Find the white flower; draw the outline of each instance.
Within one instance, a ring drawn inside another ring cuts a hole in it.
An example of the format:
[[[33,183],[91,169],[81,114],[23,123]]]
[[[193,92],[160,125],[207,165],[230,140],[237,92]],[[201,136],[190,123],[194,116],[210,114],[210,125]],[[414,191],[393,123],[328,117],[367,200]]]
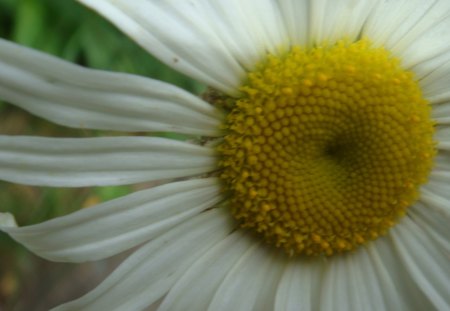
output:
[[[18,228],[10,214],[0,216],[0,229],[37,254],[49,260],[75,262],[102,259],[141,244],[140,248],[119,266],[103,283],[86,295],[55,310],[141,310],[163,298],[160,310],[449,310],[450,194],[450,2],[446,0],[361,1],[343,0],[229,0],[223,1],[79,0],[103,14],[148,51],[172,67],[214,88],[207,96],[214,105],[170,85],[141,77],[85,69],[6,41],[0,40],[0,98],[56,123],[72,127],[127,131],[163,131],[198,135],[218,143],[203,145],[151,137],[118,137],[67,139],[0,136],[0,178],[11,182],[50,186],[74,186],[115,185],[180,178],[188,180],[171,182],[36,225]],[[335,184],[350,191],[349,210],[327,216],[345,195],[329,186],[343,166],[351,168],[344,182]],[[305,150],[315,150],[323,132],[334,137],[325,143],[326,155],[339,159],[340,168],[326,159],[318,164],[301,161],[312,158]],[[307,129],[290,126],[297,123],[295,118],[278,128],[274,121],[257,116],[272,108],[275,116],[296,115]],[[316,183],[316,179],[303,180],[305,170],[317,167],[335,176]],[[401,168],[403,190],[391,194],[392,168]],[[432,127],[427,108],[419,94],[430,103],[435,129],[436,152],[433,169],[429,172],[435,150],[431,141]],[[369,214],[388,203],[393,205],[393,216]],[[380,114],[365,107],[374,103],[373,98],[390,108]],[[312,118],[292,112],[304,100]],[[329,96],[334,100],[321,111],[313,104]],[[285,168],[292,155],[289,148],[306,153]],[[311,214],[297,214],[295,202],[301,202],[299,209],[312,204]],[[336,113],[340,109],[356,111],[346,119]],[[285,176],[300,178],[292,191]],[[255,229],[259,236],[239,227],[230,214],[243,226]],[[347,146],[354,144],[369,148],[362,153]],[[303,143],[300,149],[288,139],[295,136]],[[301,181],[306,183],[299,195],[288,194],[298,190]],[[337,200],[311,204],[329,196]],[[341,155],[342,151],[358,154],[356,158]],[[356,116],[357,132],[348,120]],[[352,227],[369,219],[361,230]],[[285,247],[291,257],[273,246]],[[333,134],[346,128],[350,134]],[[292,73],[291,65],[302,68]],[[292,110],[279,108],[292,104]],[[339,86],[330,83],[335,78]]]

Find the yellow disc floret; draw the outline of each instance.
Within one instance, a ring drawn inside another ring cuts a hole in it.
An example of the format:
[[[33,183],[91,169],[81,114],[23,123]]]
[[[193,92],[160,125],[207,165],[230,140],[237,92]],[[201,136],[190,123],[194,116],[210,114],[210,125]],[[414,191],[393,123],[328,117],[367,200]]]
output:
[[[373,48],[366,39],[352,43],[342,40],[331,46],[319,46],[308,49],[295,47],[281,57],[270,55],[249,74],[246,84],[241,89],[243,95],[237,99],[228,98],[218,102],[227,103],[228,114],[225,124],[227,133],[219,147],[221,172],[220,176],[229,192],[231,213],[242,227],[254,229],[270,243],[282,248],[290,255],[310,255],[331,254],[351,250],[383,234],[405,214],[407,208],[417,200],[420,186],[427,180],[435,153],[435,144],[433,140],[434,125],[430,117],[430,107],[412,73],[401,68],[399,60],[393,57],[383,48]]]

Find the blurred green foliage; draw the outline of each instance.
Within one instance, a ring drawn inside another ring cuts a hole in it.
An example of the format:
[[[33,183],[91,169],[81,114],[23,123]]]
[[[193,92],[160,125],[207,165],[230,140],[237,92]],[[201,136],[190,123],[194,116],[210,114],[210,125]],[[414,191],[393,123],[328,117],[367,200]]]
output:
[[[137,74],[169,82],[197,94],[204,90],[204,86],[162,64],[101,17],[72,0],[0,0],[0,37],[49,53],[74,63],[93,68]],[[124,195],[134,190],[133,186],[76,189],[33,187],[0,182],[0,212],[8,211],[14,213],[20,225],[32,224],[72,212],[82,207],[88,206]],[[23,285],[19,280],[24,279],[24,266],[28,270],[34,265],[34,257],[30,257],[30,253],[15,243],[4,234],[0,233],[0,310],[12,310],[18,301],[23,299],[19,294],[24,287],[33,288],[32,284]],[[98,131],[79,131],[58,126],[33,116],[11,105],[0,102],[0,134],[17,135],[33,135],[67,137],[72,136],[84,137],[100,135]],[[163,133],[162,136],[183,139],[183,137]],[[122,135],[130,135],[126,133],[112,133]]]

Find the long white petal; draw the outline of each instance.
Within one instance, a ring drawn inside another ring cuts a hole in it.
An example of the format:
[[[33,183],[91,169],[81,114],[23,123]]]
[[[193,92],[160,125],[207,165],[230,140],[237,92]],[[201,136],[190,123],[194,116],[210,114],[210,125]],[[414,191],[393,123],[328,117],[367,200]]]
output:
[[[375,44],[383,46],[392,52],[402,60],[402,64],[408,69],[413,69],[417,74],[420,79],[438,67],[433,60],[444,55],[448,60],[450,55],[448,54],[450,35],[448,28],[450,25],[450,2],[443,0],[432,1],[412,0],[401,0],[397,1],[383,1],[370,16],[364,28],[363,34],[369,37]]]
[[[82,68],[49,55],[0,39],[0,98],[58,124],[73,127],[125,131],[161,131],[176,132],[199,135],[220,135],[219,126],[223,115],[216,109],[195,96],[167,83],[136,76]]]
[[[307,46],[311,39],[309,39],[310,9],[310,1],[306,0],[280,0],[279,4],[287,32],[288,32],[291,43],[291,45],[296,45]]]
[[[289,41],[278,4],[270,0],[259,0],[257,7],[252,0],[239,0],[217,1],[202,0],[195,3],[203,3],[197,7],[202,10],[201,19],[205,21],[205,26],[214,31],[232,55],[242,66],[247,71],[254,69],[255,63],[264,58],[268,52],[274,54],[284,51],[289,45]],[[179,7],[178,2],[175,6]],[[186,14],[187,18],[191,18]]]
[[[143,310],[166,294],[176,281],[204,252],[225,238],[234,227],[225,211],[221,209],[214,209],[194,217],[164,234],[144,245],[127,259],[107,278],[96,288],[84,296],[76,300],[55,308],[54,311],[67,311],[72,310],[89,311],[108,310],[112,311],[131,310]]]
[[[428,70],[428,74],[419,81],[424,93],[424,97],[433,105],[433,117],[439,124],[442,117],[446,117],[448,121],[448,114],[445,110],[446,107],[447,112],[450,101],[450,91],[449,87],[450,81],[450,45],[447,54],[445,57],[437,58],[432,63],[428,61],[425,65],[429,68],[425,68],[423,71]],[[444,108],[444,111],[439,110]]]
[[[448,126],[442,127],[442,126],[437,129],[435,138],[438,142],[438,152],[434,160],[434,167],[431,173],[430,173],[428,182],[421,187],[420,201],[424,203],[431,208],[438,211],[446,217],[450,217],[450,142],[449,138],[450,132]]]
[[[328,264],[323,276],[322,283],[323,285],[321,289],[320,300],[320,310],[327,311],[327,310],[332,311],[337,306],[343,310],[352,310],[350,292],[348,288],[350,282],[350,278],[346,264],[349,259],[350,254],[343,254],[331,259]],[[346,284],[345,287],[341,285]]]
[[[212,149],[174,140],[152,137],[110,137],[88,138],[49,138],[18,136],[0,136],[0,179],[23,184],[54,186],[67,186],[71,187],[101,185],[114,185],[127,184],[153,180],[175,178],[205,173],[215,169],[214,151]]]
[[[379,238],[371,243],[368,248],[371,253],[371,259],[374,253],[378,254],[380,260],[377,270],[380,274],[384,271],[388,274],[386,279],[379,274],[382,279],[383,284],[386,284],[386,291],[383,290],[383,295],[388,306],[393,305],[395,310],[434,310],[433,306],[421,289],[417,285],[414,279],[399,256],[397,248],[392,238],[393,232],[403,224],[404,217],[394,228],[390,230],[386,236]],[[394,291],[386,292],[393,287],[396,289]]]
[[[422,187],[421,192],[420,201],[424,203],[433,209],[440,211],[444,215],[450,218],[450,199],[443,195],[447,190],[438,189],[435,187],[433,187],[434,183],[430,183]]]
[[[93,8],[110,20],[142,46],[157,57],[170,66],[222,91],[231,95],[238,95],[238,88],[245,77],[245,70],[251,70],[257,61],[263,57],[267,52],[274,53],[284,50],[290,45],[278,4],[270,0],[259,0],[257,7],[252,0],[240,0],[218,1],[201,0],[186,2],[173,0],[164,2],[147,0],[131,1],[116,1],[78,0]]]
[[[267,287],[273,284],[265,284],[265,274],[269,275],[269,279],[273,282],[275,278],[280,277],[284,265],[280,263],[280,258],[275,257],[272,250],[265,245],[255,242],[254,246],[249,249],[234,266],[229,272],[217,290],[215,295],[208,309],[209,311],[234,310],[258,310],[257,306],[261,307],[261,303],[257,300],[260,299],[267,303],[271,302],[275,292],[269,293],[267,291]],[[273,309],[273,305],[264,305],[264,310],[269,310]],[[268,293],[265,297],[261,297],[261,293]],[[279,281],[275,281],[277,285]]]
[[[111,256],[140,244],[151,239],[188,218],[212,206],[222,199],[217,179],[212,178],[203,179],[172,183],[145,190],[64,216],[35,225],[17,228],[0,224],[0,229],[41,257],[54,261],[77,262],[102,259]]]
[[[377,311],[381,309],[388,309],[383,299],[382,292],[382,284],[378,276],[371,267],[366,249],[362,248],[357,250],[347,258],[346,265],[346,271],[350,280],[347,284],[347,290],[349,293],[350,303],[354,311],[364,310],[371,311]]]
[[[450,249],[441,249],[436,243],[421,227],[416,224],[409,218],[405,218],[400,225],[395,227],[391,235],[398,255],[418,288],[420,288],[437,310],[450,310],[450,297],[448,293],[450,275],[449,262],[449,257]]]
[[[409,295],[402,296],[400,289],[407,287],[405,283],[404,279],[398,279],[398,277],[403,275],[399,274],[398,266],[399,262],[395,259],[394,263],[387,258],[393,250],[389,248],[385,252],[381,244],[387,244],[385,240],[381,240],[368,245],[367,250],[370,260],[370,265],[372,266],[377,278],[379,281],[382,291],[385,308],[387,310],[409,311],[414,306],[414,302],[409,299]]]
[[[194,2],[136,0],[132,1],[86,0],[78,0],[82,3],[94,9],[107,18],[144,48],[170,66],[190,76],[218,89],[230,94],[236,94],[238,85],[244,73],[242,68],[229,52],[211,28],[206,25],[198,7],[206,4],[198,1]]]
[[[222,281],[235,264],[252,245],[253,240],[240,230],[238,230],[209,250],[191,267],[186,272],[174,286],[167,295],[158,310],[159,311],[207,310],[208,306]]]
[[[389,310],[394,307],[404,311],[403,301],[406,297],[395,295],[395,291],[384,294],[383,286],[386,284],[386,290],[391,290],[396,287],[392,282],[391,278],[395,278],[383,270],[384,266],[389,264],[387,258],[382,258],[377,262],[379,266],[372,267],[371,260],[378,260],[378,258],[373,256],[370,249],[375,247],[376,240],[366,247],[355,250],[354,252],[330,258],[323,280],[323,286],[320,300],[321,304],[320,310],[334,310],[336,306],[343,310],[355,311],[364,310]],[[401,283],[405,280],[399,280]]]
[[[359,39],[364,24],[374,8],[376,4],[382,2],[378,0],[372,1],[326,0],[309,1],[309,23],[308,32],[309,44],[324,44],[322,43],[332,44],[340,39],[346,38],[350,40],[354,40]]]
[[[307,259],[297,259],[295,258],[289,262],[285,269],[276,294],[275,311],[304,311],[319,310],[320,295],[319,295],[322,284],[322,279],[325,261],[317,258]]]
[[[272,250],[273,254],[266,270],[261,269],[255,277],[259,277],[259,281],[260,287],[258,291],[258,296],[254,306],[254,310],[269,311],[273,311],[275,307],[276,295],[279,284],[285,267],[288,261],[285,254],[277,250]],[[267,249],[267,244],[263,246]]]
[[[450,236],[450,226],[448,226],[450,219],[450,214],[444,215],[438,210],[433,208],[429,204],[422,202],[418,202],[408,210],[408,216],[430,236],[434,241],[438,247],[450,253],[450,241],[448,237]]]
[[[450,143],[446,140],[440,140],[438,147],[441,148],[434,160],[434,166],[435,166],[430,175],[427,183],[421,187],[420,201],[424,202],[429,207],[438,211],[445,216],[450,217]],[[441,136],[444,132],[440,132]],[[447,150],[441,150],[445,148]]]

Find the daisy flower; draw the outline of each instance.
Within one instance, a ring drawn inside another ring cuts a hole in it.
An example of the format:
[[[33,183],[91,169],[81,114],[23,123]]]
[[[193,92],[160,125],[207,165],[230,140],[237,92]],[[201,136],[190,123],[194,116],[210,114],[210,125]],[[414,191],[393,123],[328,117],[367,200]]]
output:
[[[161,185],[36,225],[18,227],[10,214],[2,214],[0,229],[38,255],[53,261],[80,262],[102,259],[139,245],[138,249],[92,291],[78,299],[59,306],[54,310],[141,310],[159,301],[161,310],[449,310],[450,160],[450,0],[403,0],[257,0],[171,1],[141,0],[79,0],[100,13],[160,60],[210,87],[201,99],[168,84],[136,76],[85,69],[3,40],[0,44],[0,97],[39,116],[65,126],[120,131],[162,131],[192,135],[192,141],[183,142],[153,137],[110,137],[74,139],[0,136],[0,178],[11,182],[47,186],[107,186],[162,180]]]

